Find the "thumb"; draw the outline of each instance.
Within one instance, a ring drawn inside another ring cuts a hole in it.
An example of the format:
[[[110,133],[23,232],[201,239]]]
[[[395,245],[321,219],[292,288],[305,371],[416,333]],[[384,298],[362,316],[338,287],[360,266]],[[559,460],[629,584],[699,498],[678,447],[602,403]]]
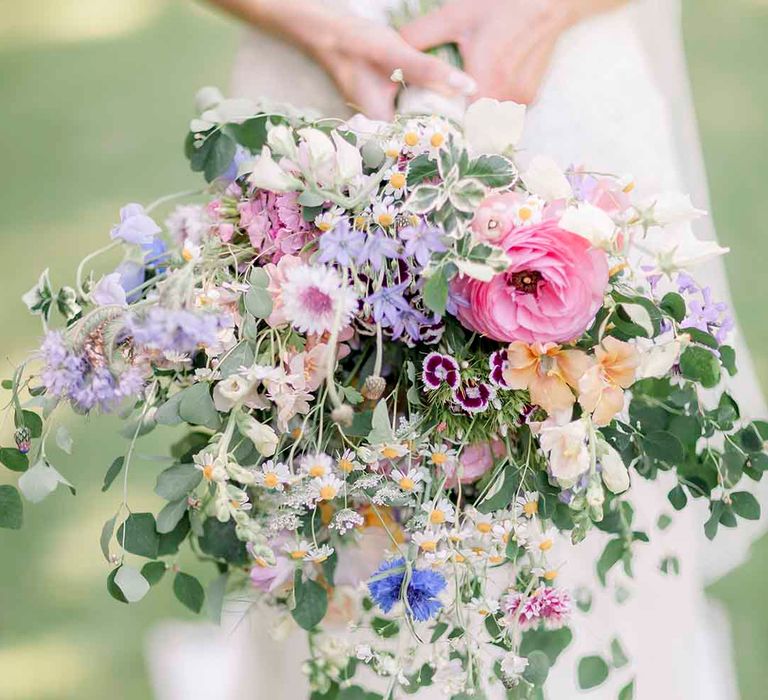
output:
[[[399,30],[402,37],[415,48],[424,51],[448,43],[455,42],[459,40],[463,24],[462,19],[462,13],[458,3],[451,2],[430,13],[419,17],[402,26]]]

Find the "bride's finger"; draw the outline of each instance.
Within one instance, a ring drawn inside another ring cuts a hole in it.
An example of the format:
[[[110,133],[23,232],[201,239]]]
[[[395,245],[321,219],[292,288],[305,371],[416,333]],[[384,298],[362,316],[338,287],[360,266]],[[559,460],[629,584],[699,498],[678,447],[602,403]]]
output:
[[[459,42],[468,24],[465,3],[451,2],[434,11],[417,18],[406,24],[399,29],[401,36],[412,46],[421,51],[452,42]]]
[[[390,53],[383,59],[382,66],[387,70],[393,70],[398,67],[403,73],[403,79],[408,84],[428,88],[449,96],[460,95],[468,96],[474,93],[476,89],[476,82],[470,75],[440,59],[423,53],[409,46],[403,42],[403,46]]]

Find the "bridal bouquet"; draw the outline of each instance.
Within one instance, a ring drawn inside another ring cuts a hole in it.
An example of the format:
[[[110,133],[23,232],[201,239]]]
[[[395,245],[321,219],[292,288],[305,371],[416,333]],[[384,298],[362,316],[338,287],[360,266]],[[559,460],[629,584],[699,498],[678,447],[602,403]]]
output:
[[[206,89],[186,142],[186,156],[209,184],[159,222],[156,212],[173,198],[124,206],[103,250],[122,250],[125,259],[107,275],[93,274],[90,255],[79,265],[73,287],[54,288],[46,272],[24,300],[46,330],[39,351],[3,385],[12,394],[16,447],[2,447],[0,461],[21,474],[17,486],[0,486],[0,525],[20,527],[23,498],[36,503],[68,480],[51,465],[57,449],[71,450],[71,440],[54,413],[120,412],[129,442],[105,473],[104,492],[119,477],[123,494],[100,536],[112,596],[134,604],[156,586],[170,585],[182,605],[219,616],[227,594],[274,607],[277,631],[299,626],[309,634],[310,657],[304,666],[315,700],[394,698],[434,684],[449,698],[479,697],[501,683],[510,698],[539,697],[550,668],[571,639],[572,594],[557,582],[569,545],[592,535],[607,538],[595,568],[602,583],[614,565],[631,572],[632,551],[649,537],[633,525],[633,481],[663,477],[670,482],[669,502],[678,511],[695,498],[709,504],[705,535],[759,516],[759,503],[738,484],[743,476],[758,480],[767,466],[768,423],[744,423],[722,379],[736,371],[727,310],[685,270],[725,250],[694,238],[690,222],[701,214],[685,196],[670,194],[634,201],[632,180],[573,167],[565,172],[543,155],[517,166],[515,148],[523,127],[523,106],[482,98],[469,107],[461,124],[434,116],[399,117],[393,122],[314,120],[291,110],[269,111]],[[129,490],[141,436],[164,426],[187,426],[166,469],[155,469],[155,492],[165,502],[156,513],[133,511]],[[602,683],[622,655],[616,649],[581,659],[578,679],[585,689]],[[187,545],[209,571],[206,587],[176,561]]]

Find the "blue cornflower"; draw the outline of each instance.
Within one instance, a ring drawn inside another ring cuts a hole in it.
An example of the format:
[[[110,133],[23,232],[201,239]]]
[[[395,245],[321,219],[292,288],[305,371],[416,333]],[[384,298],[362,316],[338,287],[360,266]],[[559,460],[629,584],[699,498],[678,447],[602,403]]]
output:
[[[428,264],[433,253],[445,252],[447,248],[444,241],[444,232],[440,227],[430,226],[422,222],[418,226],[405,228],[398,234],[405,243],[405,255],[414,258],[418,264],[423,267]]]
[[[407,587],[406,596],[409,609],[415,619],[419,621],[425,621],[436,615],[441,608],[443,604],[436,598],[446,586],[446,580],[440,573],[432,570],[423,570],[413,568],[411,572],[411,577]],[[403,557],[381,564],[368,583],[369,592],[376,603],[385,613],[390,611],[396,602],[400,601],[405,575],[405,561]]]
[[[368,262],[374,270],[378,272],[386,260],[399,257],[400,245],[398,241],[386,235],[380,230],[368,235],[363,248],[358,258],[358,263],[361,264]]]
[[[404,298],[403,293],[407,288],[409,283],[407,281],[395,285],[383,287],[366,298],[365,301],[371,304],[372,308],[372,314],[375,321],[385,327],[393,326],[398,323],[402,315],[410,312],[411,308],[407,300]]]
[[[351,226],[346,219],[342,219],[332,230],[325,233],[319,238],[319,251],[318,262],[327,263],[337,263],[344,266],[348,266],[358,259],[364,249],[365,239],[363,232]]]

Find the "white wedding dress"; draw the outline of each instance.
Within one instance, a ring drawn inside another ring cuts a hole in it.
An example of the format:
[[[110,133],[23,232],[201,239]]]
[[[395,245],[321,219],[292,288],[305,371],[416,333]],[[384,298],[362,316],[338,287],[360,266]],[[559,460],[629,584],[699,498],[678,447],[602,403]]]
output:
[[[637,505],[637,525],[651,533],[652,543],[637,548],[634,580],[614,571],[605,590],[596,583],[593,565],[606,541],[597,532],[576,548],[561,546],[564,585],[589,587],[594,596],[590,613],[577,613],[573,626],[576,638],[549,677],[546,697],[557,700],[577,697],[616,699],[619,689],[636,676],[635,698],[642,700],[731,700],[737,697],[727,622],[721,610],[705,597],[704,586],[743,561],[761,525],[720,533],[714,544],[706,541],[701,528],[707,514],[695,506],[673,515],[673,525],[661,533],[655,526],[659,513],[672,513],[665,496],[671,485],[633,479],[633,500]],[[697,206],[707,208],[706,186],[681,45],[679,7],[675,0],[643,0],[579,24],[562,37],[536,104],[530,108],[522,148],[522,160],[540,152],[554,157],[561,165],[586,164],[593,170],[634,175],[642,193],[673,189],[691,193]],[[302,700],[308,695],[300,667],[306,651],[302,632],[294,633],[286,643],[275,642],[268,636],[269,614],[262,611],[243,620],[231,634],[197,626],[168,625],[157,630],[150,644],[150,664],[158,698],[165,700],[252,698],[274,700]],[[259,32],[248,33],[234,67],[232,96],[270,99],[316,109],[326,115],[345,116],[350,112],[324,72],[294,48]],[[575,666],[579,656],[595,653],[607,654],[613,637],[619,638],[631,664],[613,673],[605,684],[585,694],[577,690]],[[741,367],[732,388],[746,416],[765,415],[763,400],[744,344],[737,342]],[[330,6],[385,22],[386,0],[323,0]],[[696,272],[712,286],[715,298],[728,299],[728,290],[721,262]],[[679,576],[663,576],[658,565],[665,555],[676,555],[682,564]],[[630,593],[623,605],[615,601],[619,588]],[[704,223],[699,236],[714,237],[712,226]],[[426,691],[423,698],[438,698],[436,691]]]

